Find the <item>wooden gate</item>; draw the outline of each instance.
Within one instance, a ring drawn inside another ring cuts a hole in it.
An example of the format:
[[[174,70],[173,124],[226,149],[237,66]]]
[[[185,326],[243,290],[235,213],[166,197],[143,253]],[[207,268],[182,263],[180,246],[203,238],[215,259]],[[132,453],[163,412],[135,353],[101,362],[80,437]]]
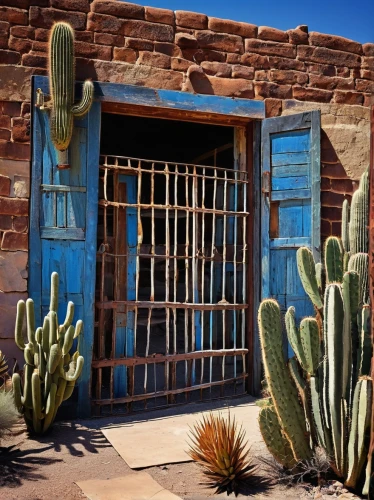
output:
[[[179,164],[114,156],[103,156],[100,161],[98,248],[96,291],[96,330],[93,370],[95,392],[93,401],[100,413],[139,409],[192,400],[240,394],[245,392],[247,344],[246,340],[247,278],[247,193],[248,175],[246,170],[213,167],[209,166]]]

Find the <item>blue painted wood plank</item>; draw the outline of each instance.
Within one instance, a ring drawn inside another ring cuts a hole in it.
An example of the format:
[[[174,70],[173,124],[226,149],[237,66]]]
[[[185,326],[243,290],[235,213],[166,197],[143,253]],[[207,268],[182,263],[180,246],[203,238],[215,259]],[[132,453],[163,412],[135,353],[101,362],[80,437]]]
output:
[[[279,238],[288,238],[299,237],[303,236],[303,209],[302,204],[298,206],[279,206],[278,215],[279,224],[278,228],[278,232]]]
[[[309,176],[280,177],[276,177],[272,176],[272,180],[271,185],[273,191],[276,190],[280,191],[281,190],[287,190],[304,189],[309,187]]]
[[[80,228],[60,228],[40,226],[40,237],[44,239],[57,239],[68,240],[66,239],[73,240],[85,240],[85,233],[84,229]]]
[[[271,162],[272,166],[280,166],[297,165],[310,164],[310,154],[309,150],[304,152],[287,152],[276,154],[272,154],[271,158]]]
[[[207,113],[213,113],[219,115],[228,115],[246,118],[260,119],[265,118],[265,105],[263,101],[226,97],[211,95],[193,94],[186,92],[148,88],[144,87],[131,85],[100,82],[94,82],[95,88],[95,97],[101,101],[114,102],[125,102],[129,104],[170,109],[178,109],[187,111]],[[35,76],[35,85],[40,88],[47,94],[49,93],[48,78],[41,76]],[[81,85],[77,85],[77,98],[81,90]]]
[[[310,198],[311,194],[311,190],[309,189],[296,189],[292,190],[272,191],[271,196],[272,201],[278,201],[290,199],[290,198],[295,199],[301,199]]]
[[[306,246],[310,247],[311,242],[311,238],[309,237],[300,237],[294,238],[296,237],[292,238],[275,238],[270,240],[270,248],[272,249],[293,248],[297,248],[302,246]]]
[[[272,166],[272,178],[289,178],[301,176],[309,176],[310,168],[308,164],[294,165],[288,165],[283,166]]]
[[[308,235],[312,236],[312,221],[311,204],[311,200],[303,200],[302,203],[303,210],[302,211],[303,233],[304,236]]]
[[[287,131],[282,132],[270,135],[271,145],[271,149],[272,155],[280,153],[287,153],[308,152],[310,149],[310,129],[303,129],[305,130]]]

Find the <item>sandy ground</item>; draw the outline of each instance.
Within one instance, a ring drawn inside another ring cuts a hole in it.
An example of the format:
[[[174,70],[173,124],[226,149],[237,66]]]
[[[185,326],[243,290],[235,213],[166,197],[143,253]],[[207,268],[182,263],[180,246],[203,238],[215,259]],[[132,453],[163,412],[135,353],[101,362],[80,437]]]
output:
[[[134,473],[105,438],[98,427],[105,424],[109,419],[56,423],[49,435],[37,439],[29,438],[23,424],[18,425],[13,436],[2,442],[2,447],[16,445],[19,451],[5,460],[0,460],[0,500],[37,500],[64,499],[73,500],[86,498],[74,481],[83,481],[89,479],[108,479]],[[198,466],[193,463],[180,463],[149,468],[145,469],[160,485],[186,500],[202,500],[213,497],[214,491],[201,484],[203,477]],[[286,489],[277,486],[260,488],[256,491],[250,491],[238,497],[252,496],[258,500],[267,498],[278,499],[291,499],[312,498],[301,488]],[[252,452],[255,457],[267,455],[265,444],[259,444]],[[214,498],[227,498],[227,495],[214,495]],[[266,479],[267,473],[261,470],[261,475]],[[111,417],[110,422],[116,420]],[[189,410],[186,406],[183,411]],[[176,414],[179,410],[173,410]]]

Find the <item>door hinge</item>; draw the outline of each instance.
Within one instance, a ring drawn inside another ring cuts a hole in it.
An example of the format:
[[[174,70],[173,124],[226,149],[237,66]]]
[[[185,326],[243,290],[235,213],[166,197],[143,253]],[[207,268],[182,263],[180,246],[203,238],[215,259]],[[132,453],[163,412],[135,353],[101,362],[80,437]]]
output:
[[[266,196],[270,196],[270,173],[269,171],[265,171],[262,175],[262,193]]]

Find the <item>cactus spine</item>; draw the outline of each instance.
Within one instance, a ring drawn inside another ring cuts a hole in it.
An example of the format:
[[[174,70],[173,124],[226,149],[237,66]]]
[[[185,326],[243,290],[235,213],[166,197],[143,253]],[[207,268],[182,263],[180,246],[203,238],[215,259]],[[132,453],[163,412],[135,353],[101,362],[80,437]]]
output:
[[[75,67],[74,56],[74,32],[72,27],[68,23],[62,22],[58,22],[52,27],[49,43],[49,55],[50,93],[52,98],[51,121],[51,139],[57,150],[59,155],[59,159],[66,163],[66,152],[72,136],[73,130],[74,116],[80,117],[86,114],[92,106],[94,85],[90,80],[86,80],[83,85],[83,96],[81,102],[75,105],[74,104]]]
[[[267,422],[276,415],[283,434],[289,441],[294,452],[288,432],[291,418],[278,410],[279,398],[284,402],[286,388],[289,400],[293,397],[289,382],[280,377],[280,373],[289,371],[300,396],[300,402],[304,410],[304,426],[310,434],[311,449],[317,446],[323,447],[331,458],[331,466],[338,475],[344,479],[348,487],[355,488],[362,477],[368,450],[367,436],[372,416],[372,381],[369,375],[372,356],[372,346],[370,334],[370,310],[368,289],[368,171],[361,178],[359,189],[353,196],[351,210],[347,201],[343,204],[342,241],[334,236],[328,238],[325,245],[324,265],[314,262],[312,252],[306,248],[300,248],[297,252],[297,266],[303,287],[316,309],[316,318],[304,318],[298,327],[295,321],[295,307],[290,307],[285,316],[288,339],[297,357],[289,360],[287,369],[285,361],[276,365],[274,361],[275,354],[282,351],[279,329],[259,321],[260,338],[266,337],[271,346],[262,343],[262,352],[268,384],[275,413],[270,417],[266,414]],[[365,494],[369,491],[371,472],[372,458],[369,452],[366,469]],[[275,392],[273,382],[269,381],[272,377],[278,378],[277,382],[284,386]],[[298,412],[292,419],[293,427],[300,426],[300,416]],[[268,448],[277,459],[273,441]],[[260,306],[259,318],[262,313],[262,308],[270,301],[266,300]],[[273,304],[272,308],[275,318],[279,313]],[[263,432],[264,439],[268,443],[268,433]],[[281,449],[279,438],[277,448]],[[269,371],[270,361],[273,365]]]
[[[14,374],[12,380],[16,406],[24,416],[28,428],[38,434],[46,432],[55,419],[58,408],[64,400],[71,396],[76,382],[82,371],[84,360],[77,350],[71,357],[70,351],[73,346],[74,338],[78,337],[82,330],[82,321],[79,319],[75,327],[71,324],[74,316],[74,304],[69,301],[65,323],[58,327],[57,311],[58,305],[58,286],[59,278],[57,273],[52,273],[51,280],[51,292],[50,311],[44,319],[43,326],[35,329],[35,323],[34,304],[32,299],[27,299],[26,303],[22,300],[18,302],[15,332],[15,338],[17,346],[24,351],[25,362],[23,387],[18,373]],[[25,315],[26,315],[28,343],[25,343],[22,332]]]

